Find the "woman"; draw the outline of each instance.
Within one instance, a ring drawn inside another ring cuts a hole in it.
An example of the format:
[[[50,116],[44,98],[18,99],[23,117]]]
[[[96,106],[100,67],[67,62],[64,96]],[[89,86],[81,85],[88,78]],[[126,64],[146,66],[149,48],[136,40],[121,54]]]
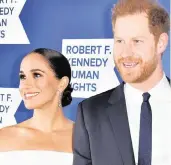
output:
[[[21,63],[19,76],[20,78],[20,83],[19,88],[21,96],[27,109],[34,109],[33,117],[19,124],[7,127],[0,130],[0,162],[4,161],[3,165],[9,164],[7,162],[11,163],[10,160],[15,161],[18,165],[23,164],[28,164],[35,165],[45,161],[50,165],[72,165],[72,138],[73,122],[65,117],[62,111],[62,107],[70,104],[72,100],[71,95],[72,89],[70,85],[71,75],[71,69],[69,63],[65,57],[60,53],[53,50],[41,48],[35,50],[24,57]]]

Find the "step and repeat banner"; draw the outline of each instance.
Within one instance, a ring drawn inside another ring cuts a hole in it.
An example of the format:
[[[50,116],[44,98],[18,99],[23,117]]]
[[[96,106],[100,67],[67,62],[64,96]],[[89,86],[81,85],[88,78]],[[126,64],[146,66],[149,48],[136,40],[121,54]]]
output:
[[[71,83],[74,90],[72,94],[73,100],[71,104],[64,108],[64,114],[69,118],[74,121],[76,117],[77,107],[78,103],[87,98],[117,86],[121,80],[115,68],[113,60],[113,45],[111,19],[111,9],[116,2],[116,0],[88,0],[84,1],[76,0],[72,1],[68,0],[0,0],[0,128],[21,122],[33,116],[33,111],[29,110],[25,108],[18,90],[19,82],[19,69],[22,58],[29,52],[37,48],[50,48],[62,52],[68,59],[72,69],[72,79]],[[170,77],[170,45],[169,45],[163,57],[164,70],[167,76]],[[160,0],[161,4],[170,12],[170,0]]]

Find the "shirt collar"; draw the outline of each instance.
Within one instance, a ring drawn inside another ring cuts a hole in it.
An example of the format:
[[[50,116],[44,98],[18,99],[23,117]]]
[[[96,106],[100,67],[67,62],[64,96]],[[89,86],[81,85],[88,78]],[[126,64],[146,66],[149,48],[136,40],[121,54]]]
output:
[[[163,76],[163,77],[156,86],[152,88],[149,92],[151,96],[154,96],[152,97],[158,100],[166,100],[171,101],[171,85],[170,85],[168,80],[166,76],[165,75],[164,73]]]
[[[142,101],[142,96],[143,92],[140,90],[136,88],[135,88],[128,83],[127,82],[124,86],[124,91],[126,99],[127,100],[131,100],[136,102],[137,101],[143,102]]]
[[[171,101],[171,85],[170,85],[168,80],[166,76],[165,75],[164,73],[162,79],[158,82],[159,83],[147,92],[149,92],[151,96],[150,98],[154,98],[156,100],[160,101],[162,100],[167,101]],[[136,101],[138,100],[142,100],[142,95],[144,92],[131,86],[130,84],[126,83],[124,87],[124,90],[126,99],[135,99]]]

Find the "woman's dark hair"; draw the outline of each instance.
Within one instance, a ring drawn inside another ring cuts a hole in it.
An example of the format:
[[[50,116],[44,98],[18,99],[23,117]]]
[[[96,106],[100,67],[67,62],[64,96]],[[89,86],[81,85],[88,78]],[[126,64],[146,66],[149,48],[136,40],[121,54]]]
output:
[[[72,99],[71,94],[73,90],[70,83],[71,77],[71,68],[69,63],[66,57],[59,52],[55,50],[44,48],[39,48],[34,50],[33,49],[32,53],[37,53],[41,55],[47,60],[49,64],[56,76],[56,77],[60,79],[65,76],[69,78],[69,83],[67,87],[66,88],[63,93],[61,102],[63,107],[69,105],[71,103]]]

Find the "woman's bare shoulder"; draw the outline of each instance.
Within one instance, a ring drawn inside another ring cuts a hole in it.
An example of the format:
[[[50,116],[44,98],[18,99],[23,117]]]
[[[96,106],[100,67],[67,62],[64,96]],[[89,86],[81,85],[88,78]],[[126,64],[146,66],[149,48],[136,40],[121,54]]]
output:
[[[0,152],[4,151],[8,151],[13,149],[17,149],[19,146],[19,145],[23,144],[23,140],[29,137],[28,135],[29,133],[28,134],[28,129],[22,125],[20,124],[15,124],[17,125],[8,126],[0,129]]]
[[[13,125],[5,127],[0,129],[0,137],[6,137],[13,138],[17,136],[19,134],[17,133],[21,133],[25,131],[26,131],[26,126],[25,122],[22,123]]]
[[[27,124],[28,121],[27,120],[21,123],[5,127],[0,129],[0,137],[13,138],[13,139],[18,136],[22,136],[23,135],[29,131]]]
[[[8,136],[13,134],[16,133],[17,127],[18,129],[17,125],[14,125],[10,126],[4,127],[0,129],[0,138],[4,137],[8,137]]]
[[[0,129],[0,152],[8,150],[10,150],[10,148],[13,148],[13,145],[16,145],[17,136],[16,138],[17,126],[15,125],[11,126],[8,126]]]

